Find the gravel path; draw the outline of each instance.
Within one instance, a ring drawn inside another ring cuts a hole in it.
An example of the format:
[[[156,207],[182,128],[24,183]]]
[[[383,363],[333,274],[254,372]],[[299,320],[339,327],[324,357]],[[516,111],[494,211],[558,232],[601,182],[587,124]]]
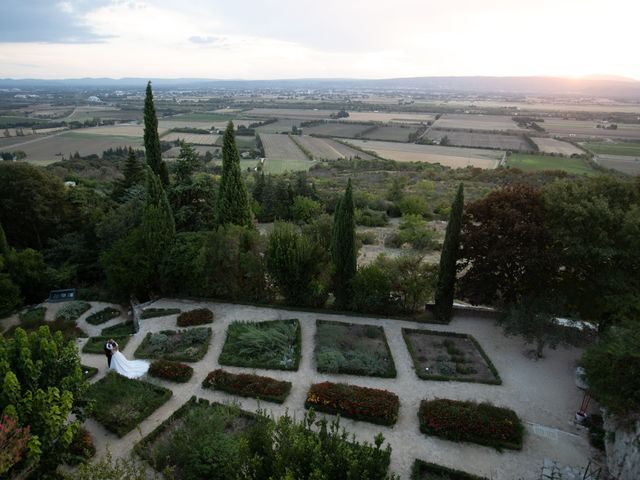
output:
[[[200,307],[210,308],[214,313],[213,336],[208,352],[202,360],[194,364],[194,376],[187,384],[177,384],[152,378],[146,380],[173,389],[173,397],[125,437],[119,439],[91,419],[85,424],[94,437],[99,456],[108,448],[116,456],[127,455],[135,442],[150,432],[193,395],[217,402],[237,402],[244,409],[254,411],[260,406],[277,416],[288,410],[298,418],[303,416],[306,393],[312,383],[328,380],[390,390],[399,395],[401,404],[398,422],[392,428],[344,419],[341,424],[359,439],[371,441],[381,431],[393,449],[391,468],[404,479],[409,479],[411,466],[415,458],[461,469],[496,480],[537,479],[545,458],[552,459],[562,465],[580,467],[585,466],[591,454],[586,435],[571,422],[582,398],[582,392],[574,386],[573,371],[582,351],[577,349],[548,350],[546,359],[536,362],[523,355],[527,348],[520,340],[504,337],[493,321],[468,316],[454,318],[450,325],[429,325],[403,321],[300,312],[218,303],[163,299],[154,303],[153,307],[176,307],[185,310]],[[291,394],[283,405],[264,403],[202,388],[201,383],[207,373],[219,367],[217,360],[224,342],[227,325],[234,320],[259,320],[299,318],[302,328],[302,357],[298,372],[224,367],[231,372],[251,372],[293,382]],[[499,406],[506,406],[516,411],[527,425],[523,450],[498,452],[494,449],[467,443],[454,443],[419,433],[417,410],[421,400],[441,397],[464,400],[487,400]],[[473,335],[494,363],[504,382],[501,386],[456,382],[423,381],[417,378],[401,333],[403,327],[461,332]],[[315,322],[317,318],[384,326],[398,374],[396,379],[388,379],[348,375],[320,374],[315,370],[314,349]],[[176,315],[141,321],[141,329],[122,352],[130,359],[147,332],[176,328]],[[102,328],[121,322],[122,317],[97,326],[88,325],[83,318],[108,304],[93,302],[94,308],[81,317],[79,324],[89,335],[98,335]],[[106,358],[101,355],[82,354],[82,363],[101,368],[94,381],[106,375]],[[60,307],[49,304],[48,318]],[[78,339],[78,347],[82,346],[86,339]]]

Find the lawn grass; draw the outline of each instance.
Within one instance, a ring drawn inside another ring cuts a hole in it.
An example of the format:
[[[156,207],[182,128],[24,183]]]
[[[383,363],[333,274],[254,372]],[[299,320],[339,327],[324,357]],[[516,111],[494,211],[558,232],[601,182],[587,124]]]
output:
[[[636,156],[640,156],[640,143],[636,142],[622,142],[618,143],[608,142],[599,143],[595,142],[593,143],[584,143],[583,146],[597,154],[610,155]]]
[[[82,351],[83,353],[96,354],[104,354],[104,347],[107,341],[111,338],[116,341],[119,346],[119,350],[122,351],[125,347],[131,338],[131,335],[116,336],[118,335],[111,335],[109,336],[100,336],[90,337],[85,345],[83,346]]]
[[[139,380],[132,380],[111,371],[102,379],[90,386],[87,394],[88,400],[95,400],[95,407],[92,416],[108,430],[122,437],[134,428],[170,398],[172,394],[171,390]]]
[[[219,358],[219,364],[226,365],[256,368],[290,370],[297,370],[299,365],[301,349],[301,334],[299,321],[296,319],[259,322],[233,322],[228,326],[226,340]]]
[[[148,333],[133,355],[137,358],[143,358],[162,359],[178,361],[195,362],[201,360],[207,352],[209,346],[211,335],[211,328],[197,327],[192,329],[176,331],[172,330],[166,330],[155,333]]]
[[[507,159],[507,165],[512,168],[517,168],[526,172],[536,172],[552,170],[560,170],[572,174],[583,174],[592,175],[597,173],[586,160],[579,158],[558,157],[545,155],[519,154],[514,153]]]
[[[325,373],[339,373],[393,378],[397,375],[394,363],[382,326],[352,324],[341,322],[317,320],[315,357],[318,371]]]
[[[98,325],[106,322],[121,315],[121,311],[115,308],[111,307],[107,307],[103,309],[90,315],[86,319],[87,323],[94,325]]]
[[[267,158],[263,167],[263,171],[268,174],[280,174],[289,171],[307,171],[318,162],[302,159],[289,159]]]

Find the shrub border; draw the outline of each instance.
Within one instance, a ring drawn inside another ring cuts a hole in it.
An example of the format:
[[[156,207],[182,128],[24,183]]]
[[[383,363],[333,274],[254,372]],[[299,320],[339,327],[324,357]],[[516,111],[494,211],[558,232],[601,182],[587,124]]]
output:
[[[390,364],[386,371],[381,373],[373,374],[364,373],[362,370],[354,369],[334,372],[320,367],[318,366],[316,358],[317,354],[318,344],[316,340],[314,350],[314,358],[316,361],[316,370],[321,373],[334,374],[345,374],[385,378],[397,378],[397,372],[394,359],[390,348],[388,342],[385,330],[383,326],[367,324],[350,323],[332,320],[328,320],[316,319],[316,336],[320,322],[324,323],[348,326],[370,326],[382,329],[382,339],[383,339],[387,354],[390,360]]]
[[[464,333],[402,328],[402,335],[413,362],[415,372],[418,377],[423,380],[444,381],[455,381],[471,383],[478,383],[492,385],[502,385],[502,380],[496,368],[479,343],[472,335]],[[452,336],[458,338],[465,338],[471,341],[487,364],[488,368],[495,375],[495,380],[466,379],[450,375],[434,375],[426,374],[421,370],[421,366],[416,354],[408,338],[410,333],[424,334],[440,336]]]
[[[350,418],[359,421],[364,421],[379,425],[392,426],[397,423],[400,403],[398,395],[393,392],[381,389],[368,387],[364,387],[348,384],[341,384],[334,382],[319,382],[311,385],[306,397],[304,405],[305,409],[312,409],[316,411],[327,413],[345,418]],[[398,402],[397,404],[398,408],[396,412],[396,418],[392,420],[381,417],[377,417],[361,414],[351,414],[345,411],[328,405],[318,404],[310,404],[307,399],[309,393],[314,386],[321,384],[322,383],[328,383],[334,385],[342,385],[354,390],[359,389],[370,390],[374,390],[395,396]]]
[[[243,323],[242,319],[230,323],[227,327],[225,340],[218,358],[218,363],[222,366],[231,366],[269,370],[298,371],[302,354],[301,341],[301,331],[302,329],[300,320],[296,318],[292,319],[281,319],[252,322],[244,322],[247,323],[266,324],[280,322],[288,322],[295,321],[297,326],[295,343],[297,352],[295,356],[294,362],[291,367],[279,366],[274,366],[266,367],[263,365],[250,360],[243,362],[235,362],[227,361],[222,359],[229,334],[229,326],[233,323]]]
[[[101,342],[107,343],[105,342],[111,338],[113,338],[119,345],[120,349],[124,349],[130,340],[132,335],[122,336],[109,336],[97,335],[89,338],[85,343],[82,348],[82,353],[89,354],[104,354],[104,351],[97,352],[91,351],[87,349],[88,346],[92,339],[101,339]]]
[[[170,330],[163,330],[159,332],[148,332],[136,349],[133,356],[138,359],[148,359],[157,360],[162,359],[179,362],[185,362],[194,363],[200,361],[208,352],[213,334],[211,327],[197,327],[192,329]],[[182,355],[176,355],[170,354],[169,356],[165,355],[154,357],[142,356],[138,353],[143,344],[155,333],[162,333],[168,331],[175,332],[176,334],[194,330],[198,328],[206,329],[208,333],[207,338],[206,349],[199,358],[192,359]]]
[[[122,311],[119,309],[114,307],[108,306],[87,316],[85,320],[88,324],[96,326],[96,325],[100,325],[109,321],[122,315]],[[112,311],[113,315],[103,320],[97,321],[92,321],[93,318],[100,316],[103,312],[106,314],[108,310]]]
[[[255,378],[256,379],[261,379],[285,385],[285,391],[281,396],[271,395],[264,395],[245,393],[226,386],[210,385],[206,383],[209,375],[215,372],[215,370],[209,373],[202,383],[203,388],[221,391],[246,398],[254,398],[258,400],[262,400],[282,404],[287,398],[291,391],[292,386],[291,382],[279,380],[269,377],[252,374],[242,373],[239,374],[227,371],[223,369],[216,369],[222,371],[227,374],[238,376],[239,375],[247,375]]]
[[[199,326],[208,324],[212,324],[214,321],[214,314],[212,310],[206,307],[199,307],[190,310],[184,311],[178,314],[176,321],[177,327],[182,328],[186,328],[195,326]],[[195,323],[185,325],[181,325],[181,317],[184,318],[183,315],[189,314],[196,311],[201,311],[205,310],[211,314],[211,318],[206,320],[206,321]]]
[[[193,367],[184,363],[171,360],[163,359],[156,359],[151,362],[149,370],[149,376],[158,379],[168,381],[174,383],[186,383],[193,377],[194,371]],[[170,378],[163,376],[157,375],[153,375],[151,367],[158,362],[168,362],[172,364],[177,364],[183,367],[187,367],[189,373],[187,377],[182,377]]]
[[[420,473],[421,468],[428,468],[431,473],[453,476],[453,480],[490,480],[485,477],[482,477],[459,470],[428,462],[418,459],[416,459],[413,464],[411,476],[411,480],[421,480]]]
[[[174,315],[179,315],[183,311],[179,308],[168,308],[148,307],[143,309],[140,315],[140,320],[144,320]],[[165,311],[163,312],[158,312],[149,316],[144,315],[147,310]]]

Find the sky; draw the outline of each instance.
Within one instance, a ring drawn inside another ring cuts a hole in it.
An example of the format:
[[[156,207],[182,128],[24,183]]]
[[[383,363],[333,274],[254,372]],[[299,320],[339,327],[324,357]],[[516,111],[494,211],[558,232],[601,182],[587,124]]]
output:
[[[313,78],[377,78],[481,75],[492,76],[557,75],[574,77],[596,74],[616,75],[640,79],[638,23],[640,4],[635,0],[312,0],[184,0],[179,2],[164,0],[0,0],[0,78],[48,78],[110,77],[250,79]]]

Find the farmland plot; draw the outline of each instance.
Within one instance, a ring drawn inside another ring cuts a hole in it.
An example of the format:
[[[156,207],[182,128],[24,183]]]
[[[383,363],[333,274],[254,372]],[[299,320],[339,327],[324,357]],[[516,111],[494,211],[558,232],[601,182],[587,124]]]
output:
[[[570,143],[555,139],[554,138],[532,137],[532,139],[538,147],[539,151],[546,153],[553,153],[566,156],[577,155],[581,155],[586,152]]]
[[[331,146],[325,139],[321,138],[306,136],[296,136],[295,139],[302,147],[309,151],[315,160],[334,160],[344,158],[342,154]]]
[[[640,157],[640,143],[634,142],[620,142],[620,143],[608,141],[609,142],[595,143],[586,143],[582,144],[583,147],[597,154],[610,155],[635,156]]]
[[[264,167],[265,172],[270,173],[280,173],[286,171],[307,170],[315,163],[308,159],[304,152],[290,139],[288,135],[278,134],[260,134],[260,138],[264,147],[266,160]]]
[[[304,109],[291,109],[269,108],[254,108],[244,112],[244,115],[251,117],[268,118],[282,118],[306,120],[310,120],[329,119],[331,114],[337,113],[332,110]]]
[[[206,154],[207,151],[211,152],[214,156],[219,150],[219,148],[210,146],[200,145],[194,145],[193,147],[196,152],[202,157]],[[180,151],[180,147],[174,147],[162,153],[162,158],[178,158]]]
[[[372,121],[384,123],[402,123],[417,124],[435,121],[435,115],[428,113],[387,112],[371,112],[349,111],[349,117],[342,120],[360,122]]]
[[[326,143],[338,152],[339,152],[342,157],[347,159],[358,158],[365,160],[370,160],[376,158],[369,154],[353,148],[349,146],[334,140],[330,139],[324,139]]]
[[[640,125],[634,124],[617,124],[618,128],[614,130],[613,129],[597,128],[598,123],[594,121],[572,120],[567,120],[560,118],[545,118],[544,122],[540,124],[543,128],[551,134],[574,137],[594,137],[629,138],[640,139]]]
[[[104,136],[118,136],[142,138],[144,134],[144,125],[128,124],[123,125],[104,126],[96,127],[91,127],[73,130],[73,133],[79,135],[86,135],[89,137],[94,137],[99,135]],[[159,128],[159,134],[162,135],[166,130]]]
[[[506,163],[510,167],[514,167],[526,172],[532,172],[552,170],[560,170],[572,174],[585,174],[590,175],[595,174],[595,171],[589,163],[582,158],[573,158],[544,155],[518,154],[512,154]]]
[[[363,132],[371,128],[371,125],[354,123],[336,122],[327,122],[321,124],[303,128],[304,133],[323,136],[327,136],[349,138],[359,138]]]
[[[182,140],[189,144],[196,145],[214,145],[218,139],[218,135],[214,134],[202,134],[188,133],[172,132],[162,137],[162,141],[173,142],[177,140]]]
[[[434,128],[447,129],[465,129],[490,131],[499,130],[503,131],[512,130],[523,130],[508,116],[491,115],[469,114],[445,114],[434,123]]]
[[[613,169],[632,175],[640,175],[640,155],[636,156],[606,155],[597,155],[595,159],[599,164],[605,168]]]
[[[375,140],[403,142],[409,142],[409,136],[417,131],[417,127],[401,126],[381,126],[374,129],[375,130],[368,131],[361,136],[364,138]]]
[[[289,119],[278,119],[277,121],[272,123],[260,126],[255,129],[256,132],[261,133],[274,133],[291,132],[293,127],[294,126],[299,127],[301,120]],[[245,122],[248,124],[253,123],[253,120]]]
[[[474,132],[452,131],[446,131],[431,129],[426,136],[429,140],[439,142],[446,136],[450,145],[463,147],[482,148],[517,151],[528,151],[533,149],[521,135],[509,135]]]
[[[439,163],[450,168],[463,168],[470,166],[489,169],[496,168],[504,152],[499,151],[487,150],[414,144],[406,144],[394,142],[352,140],[348,142],[359,148],[372,151],[381,157],[402,162],[418,162]]]

